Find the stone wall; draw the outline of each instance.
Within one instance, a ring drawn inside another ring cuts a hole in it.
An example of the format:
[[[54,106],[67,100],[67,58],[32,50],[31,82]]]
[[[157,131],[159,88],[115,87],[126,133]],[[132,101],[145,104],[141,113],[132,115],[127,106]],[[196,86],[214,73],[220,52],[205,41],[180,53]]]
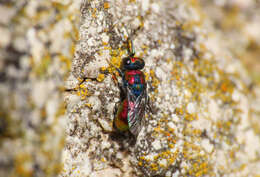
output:
[[[247,58],[254,62],[259,57],[260,39],[259,28],[260,24],[259,1],[220,1],[168,0],[162,1],[138,0],[106,1],[102,0],[62,1],[44,1],[22,0],[18,2],[12,1],[3,1],[0,5],[0,60],[0,115],[1,119],[0,130],[0,176],[89,176],[93,177],[104,176],[168,176],[260,176],[260,144],[259,133],[260,127],[259,114],[260,97],[258,63],[252,64],[250,70],[246,70],[244,64],[248,64]],[[113,129],[114,111],[120,101],[120,91],[115,80],[122,82],[114,66],[120,67],[121,59],[127,55],[126,39],[131,36],[137,56],[143,58],[145,62],[144,72],[148,86],[147,90],[151,101],[152,112],[146,111],[141,131],[135,141],[130,134],[120,134]]]

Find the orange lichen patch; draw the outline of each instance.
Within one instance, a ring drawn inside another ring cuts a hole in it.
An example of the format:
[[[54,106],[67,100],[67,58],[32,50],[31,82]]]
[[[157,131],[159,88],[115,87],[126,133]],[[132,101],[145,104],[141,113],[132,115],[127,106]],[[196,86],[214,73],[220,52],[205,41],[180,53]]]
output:
[[[174,144],[168,144],[169,148],[173,149],[175,147]]]
[[[158,126],[154,128],[155,133],[156,132],[160,132],[161,130],[162,129]]]
[[[78,76],[77,81],[80,83],[82,83],[84,79],[83,79],[79,77]],[[78,88],[80,85],[77,85]]]
[[[184,120],[191,121],[199,119],[198,118],[196,114],[192,114],[186,113],[184,117],[186,119]]]
[[[71,34],[73,39],[77,41],[80,39],[80,36],[78,28],[76,25],[72,25],[72,34]],[[73,20],[72,24],[75,23]],[[72,44],[72,46],[74,45],[76,44]]]
[[[241,19],[241,15],[240,17],[241,10],[240,8],[236,6],[232,6],[232,8],[230,8],[226,11],[225,12],[226,17],[222,20],[221,19],[221,24],[220,24],[223,29],[226,30],[230,30],[236,28],[236,29],[240,29],[244,27],[245,26],[246,26],[242,20]]]
[[[97,78],[97,81],[102,82],[104,80],[105,76],[104,74],[99,74]]]
[[[202,132],[200,129],[193,129],[192,132],[192,134],[197,136],[201,136]]]
[[[95,18],[96,18],[97,8],[93,8],[92,11],[92,17]]]
[[[91,109],[92,108],[92,104],[88,103],[86,103],[85,106]]]
[[[154,89],[154,93],[157,94],[158,93],[158,89],[157,89],[160,83],[159,79],[156,77],[155,72],[152,68],[150,71],[151,84]]]
[[[154,156],[152,160],[148,159],[147,159],[144,157],[140,157],[141,163],[141,164],[145,166],[149,166],[152,171],[156,171],[160,169],[158,168],[165,168],[165,169],[169,168],[169,166],[175,163],[177,158],[179,154],[179,151],[177,150],[174,152],[169,151],[171,150],[166,150]],[[164,160],[166,161],[162,163],[159,163],[163,161]]]
[[[221,120],[217,121],[216,124],[217,128],[219,128],[219,129],[223,127],[222,122]]]
[[[118,68],[120,68],[121,62],[121,58],[117,57],[112,57],[111,59],[111,63]]]
[[[106,160],[103,156],[100,160],[102,162],[106,162]]]
[[[183,24],[181,25],[183,26],[181,26],[184,31],[193,31],[193,28],[196,26],[200,26],[202,22],[203,21],[197,21],[194,20],[187,22]]]
[[[186,128],[181,132],[186,136],[192,137],[192,140],[195,141],[201,141],[201,131],[197,129],[192,128]],[[187,126],[188,127],[189,123]]]
[[[47,175],[48,174],[58,174],[62,171],[63,167],[63,164],[58,163],[54,163],[56,164],[53,164],[45,169]]]
[[[140,26],[139,24],[140,28],[142,28],[144,27],[144,21],[142,16],[138,16],[139,22],[140,20]]]
[[[149,79],[149,74],[146,72],[144,72],[145,80],[148,81]]]
[[[72,22],[75,20],[76,20],[76,15],[74,14],[68,14],[68,20]]]
[[[55,117],[59,117],[63,115],[65,115],[66,111],[66,107],[65,102],[62,102],[59,106],[59,107],[56,113],[55,112]]]
[[[204,78],[208,81],[207,84],[203,83],[199,80],[196,81],[193,76],[190,76],[186,79],[189,79],[189,85],[193,87],[189,87],[193,95],[195,94],[196,95],[197,93],[197,98],[200,99],[200,95],[198,93],[204,92],[207,88],[208,89],[216,93],[213,98],[214,99],[219,99],[226,103],[233,103],[232,99],[232,95],[235,86],[233,82],[231,80],[229,75],[225,73],[219,68],[218,68],[216,63],[214,59],[204,59],[202,53],[200,53],[201,58],[195,58],[194,60],[194,64],[193,66],[195,71],[198,73],[200,78]],[[218,76],[218,80],[213,76]]]
[[[15,158],[15,173],[22,177],[29,177],[33,175],[32,160],[32,158],[30,154],[22,153],[20,154],[18,154]]]
[[[258,134],[259,136],[260,132],[260,124],[258,122],[254,123],[254,120],[251,125],[252,125],[253,131],[254,129],[255,134]],[[260,115],[260,111],[258,114]]]
[[[75,47],[76,47],[75,44],[71,45],[70,50],[71,57],[72,56],[73,56],[75,52]],[[79,38],[79,37],[78,36],[78,38]]]
[[[106,72],[107,71],[107,67],[101,67],[100,70],[102,72]]]
[[[122,57],[125,53],[125,51],[120,48],[117,50],[111,50],[111,48],[107,48],[110,49],[110,54],[111,58],[110,63],[113,65],[109,67],[111,68],[109,69],[108,69],[111,74],[112,74],[112,73],[115,69],[115,67],[120,68],[121,63],[122,59]]]
[[[48,68],[51,63],[51,57],[49,53],[46,54],[46,55],[41,58],[43,59],[41,59],[39,64],[37,64],[37,66],[34,62],[31,64],[35,64],[36,66],[32,66],[33,70],[32,71],[33,74],[34,72],[37,77],[44,77],[46,75],[47,71]]]
[[[145,160],[145,157],[143,156],[140,157],[141,160]]]
[[[168,127],[168,131],[171,133],[174,133],[175,129]]]
[[[88,90],[85,85],[82,84],[78,85],[77,84],[76,88],[73,89],[75,90],[77,95],[81,97],[81,100],[85,100],[87,96],[90,96],[91,94]],[[84,80],[80,79],[78,80],[82,80],[80,83],[82,83],[82,81]]]
[[[141,57],[145,54],[146,55],[148,51],[148,46],[144,45],[141,46],[143,52],[142,53],[139,57]]]
[[[200,5],[198,1],[196,0],[189,0],[189,1],[192,6],[192,7],[196,8],[200,8]]]
[[[65,70],[69,71],[71,67],[71,59],[63,55],[60,55],[59,58],[62,63],[65,63],[65,67],[66,66]]]
[[[220,120],[216,122],[216,126],[217,126],[220,132],[229,132],[232,125],[232,121],[226,121]]]
[[[64,39],[71,38],[72,36],[70,31],[66,32],[63,34]]]
[[[172,59],[171,58],[167,58],[166,61],[169,65],[172,61]]]
[[[183,155],[186,160],[191,164],[190,168],[187,169],[189,175],[202,176],[209,173],[210,171],[209,169],[211,168],[209,163],[207,159],[208,159],[208,156],[206,155],[201,155],[200,151],[201,152],[202,151],[201,147],[194,144],[186,141],[184,144],[183,149]]]
[[[150,73],[151,77],[154,77],[155,75],[154,69],[153,71],[151,68]]]
[[[182,77],[182,74],[181,74],[183,66],[184,66],[182,62],[178,61],[176,61],[175,63],[174,61],[173,67],[171,73],[172,75],[171,80],[180,81]],[[177,82],[177,86],[178,84],[180,87],[181,83],[182,82]]]
[[[41,107],[40,114],[41,119],[45,119],[47,116],[46,108],[44,106],[42,109]]]
[[[184,113],[184,112],[183,108],[176,108],[175,111],[176,114],[179,115],[183,115]]]
[[[220,88],[221,88],[222,91],[225,92],[228,90],[227,85],[226,83],[222,83]]]
[[[200,58],[195,58],[194,61],[194,69],[199,75],[199,76],[208,78],[213,76],[212,75],[213,71],[217,70],[216,69],[216,65],[214,61],[215,60],[211,60]]]
[[[201,5],[200,1],[194,0],[189,0],[190,3],[193,8],[197,13],[198,15],[199,13],[200,21],[199,19],[200,23],[203,23],[205,18],[206,18],[206,15],[203,10],[201,6]]]
[[[227,79],[224,79],[221,83],[220,87],[222,92],[229,92],[231,95],[234,89],[234,84],[232,84],[232,82],[226,78]]]
[[[63,11],[67,10],[68,7],[69,9],[69,5],[63,5],[62,3],[58,2],[56,2],[52,1],[51,4],[52,7],[58,10]]]
[[[99,50],[101,51],[99,51],[96,53],[100,56],[103,56],[103,51]]]
[[[236,150],[233,149],[228,152],[230,153],[228,153],[231,160],[235,160],[235,156]]]
[[[194,155],[196,154],[191,154],[196,151],[196,152],[200,153],[198,152],[201,152],[202,149],[199,147],[201,146],[199,146],[187,141],[185,141],[184,144],[184,150],[186,150],[186,153],[190,155]],[[198,153],[197,155],[199,155]]]
[[[158,170],[158,164],[156,163],[152,163],[150,164],[151,170],[156,171]]]
[[[196,177],[199,177],[204,175],[207,174],[209,169],[208,168],[208,164],[204,162],[205,163],[194,163],[193,166],[193,170],[192,168],[189,172],[190,175],[194,175],[194,173]]]
[[[49,16],[51,15],[50,11],[46,10],[43,10],[39,12],[34,15],[35,16],[30,16],[30,17],[32,21],[33,22],[37,23],[38,22],[45,18],[51,17]]]
[[[103,47],[104,46],[107,46],[109,44],[106,42],[102,42]]]
[[[110,7],[110,4],[107,2],[104,3],[104,8],[107,9]]]

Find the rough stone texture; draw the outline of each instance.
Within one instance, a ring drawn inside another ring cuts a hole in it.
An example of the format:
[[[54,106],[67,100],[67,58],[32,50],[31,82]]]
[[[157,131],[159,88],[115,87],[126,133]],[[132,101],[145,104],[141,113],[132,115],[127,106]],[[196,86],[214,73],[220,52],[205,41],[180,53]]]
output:
[[[0,1],[0,101],[0,177],[23,177],[32,176],[37,177],[56,176],[63,167],[60,161],[62,150],[64,145],[66,121],[65,112],[65,107],[63,95],[64,87],[64,81],[68,76],[71,66],[71,61],[74,55],[75,41],[78,37],[78,29],[80,13],[80,1],[65,0],[45,1],[23,0],[17,1]]]
[[[213,13],[206,14],[209,7],[220,9],[225,7],[225,1],[222,5],[200,1],[202,5],[195,1],[148,1],[93,1],[83,1],[82,10],[82,23],[80,29],[80,39],[73,64],[73,70],[67,82],[67,88],[69,92],[66,98],[68,106],[68,117],[67,142],[64,154],[65,171],[60,176],[102,176],[106,174],[112,176],[251,176],[259,175],[260,164],[259,153],[260,148],[259,131],[259,112],[251,106],[252,102],[259,99],[258,86],[252,86],[252,82],[237,55],[229,46],[236,48],[236,41],[241,49],[246,50],[247,45],[235,38],[234,42],[225,38],[229,35],[223,30],[213,26],[213,22],[218,22]],[[127,136],[123,137],[115,133],[112,126],[113,118],[113,110],[119,99],[119,90],[113,81],[111,75],[116,70],[105,60],[108,59],[114,65],[119,66],[122,57],[127,55],[124,42],[127,37],[132,37],[136,51],[136,56],[143,57],[146,63],[144,70],[146,74],[149,87],[149,93],[155,113],[148,113],[145,118],[145,124],[134,145],[130,143],[131,139]],[[258,42],[260,37],[256,34],[253,38]],[[237,6],[238,0],[228,6]],[[251,99],[252,93],[256,94],[256,99]],[[243,39],[249,41],[248,36],[244,35]],[[216,12],[217,15],[226,15]],[[104,75],[104,70],[109,73]]]
[[[0,97],[2,101],[0,105],[0,176],[74,176],[107,177],[124,176],[164,176],[168,177],[189,176],[260,176],[260,125],[260,91],[258,83],[253,82],[242,64],[246,59],[259,57],[260,42],[259,27],[259,1],[224,0],[220,1],[168,0],[161,1],[145,0],[123,0],[119,1],[87,0],[78,1],[66,0],[40,1],[21,0],[17,1],[1,2],[0,9],[0,60]],[[144,126],[134,144],[131,136],[117,134],[112,126],[114,108],[120,99],[119,89],[112,78],[115,69],[107,60],[119,68],[122,57],[127,55],[125,40],[131,36],[136,50],[136,56],[142,57],[146,64],[144,70],[148,84],[148,92],[152,102],[153,114],[148,112],[144,119]],[[62,93],[65,92],[67,114],[65,115],[65,108]],[[253,78],[259,78],[259,72],[253,74]]]

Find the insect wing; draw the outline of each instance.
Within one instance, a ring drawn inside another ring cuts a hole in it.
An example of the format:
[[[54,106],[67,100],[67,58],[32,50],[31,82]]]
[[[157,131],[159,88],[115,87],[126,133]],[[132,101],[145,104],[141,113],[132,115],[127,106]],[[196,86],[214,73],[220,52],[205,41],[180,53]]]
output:
[[[132,93],[130,88],[128,87],[127,86],[127,91],[128,109],[128,124],[130,132],[134,135],[137,136],[141,129],[142,125],[142,118],[144,117],[145,109],[145,92],[143,92],[137,97]]]

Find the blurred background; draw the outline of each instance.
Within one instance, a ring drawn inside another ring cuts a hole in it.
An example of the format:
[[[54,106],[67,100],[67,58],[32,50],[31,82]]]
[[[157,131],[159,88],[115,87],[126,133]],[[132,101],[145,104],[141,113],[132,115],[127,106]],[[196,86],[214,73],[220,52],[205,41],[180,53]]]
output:
[[[37,1],[33,0],[0,0],[0,176],[46,176],[52,176],[58,174],[62,167],[60,163],[61,153],[65,139],[66,117],[65,103],[63,98],[64,82],[67,78],[69,74],[77,40],[79,40],[80,10],[80,1],[66,0]],[[226,47],[230,49],[231,54],[235,56],[246,67],[248,72],[252,79],[254,84],[260,84],[260,0],[214,0],[210,1],[206,0],[193,1],[201,5],[201,13],[205,18],[209,18],[214,27],[220,32],[212,35],[224,35],[226,39]]]
[[[31,0],[1,0],[0,3],[0,176],[54,176],[61,170],[60,159],[62,150],[64,146],[65,130],[66,126],[65,111],[65,104],[63,96],[64,86],[64,82],[68,76],[70,70],[75,48],[75,44],[78,39],[78,34],[80,14],[80,1],[66,0],[39,1]]]
[[[242,61],[248,72],[251,76],[254,82],[260,83],[260,0],[215,0],[211,1],[203,0],[199,0],[203,13],[212,20],[214,27],[220,31],[225,36],[227,43],[225,47],[229,48],[232,54]]]

